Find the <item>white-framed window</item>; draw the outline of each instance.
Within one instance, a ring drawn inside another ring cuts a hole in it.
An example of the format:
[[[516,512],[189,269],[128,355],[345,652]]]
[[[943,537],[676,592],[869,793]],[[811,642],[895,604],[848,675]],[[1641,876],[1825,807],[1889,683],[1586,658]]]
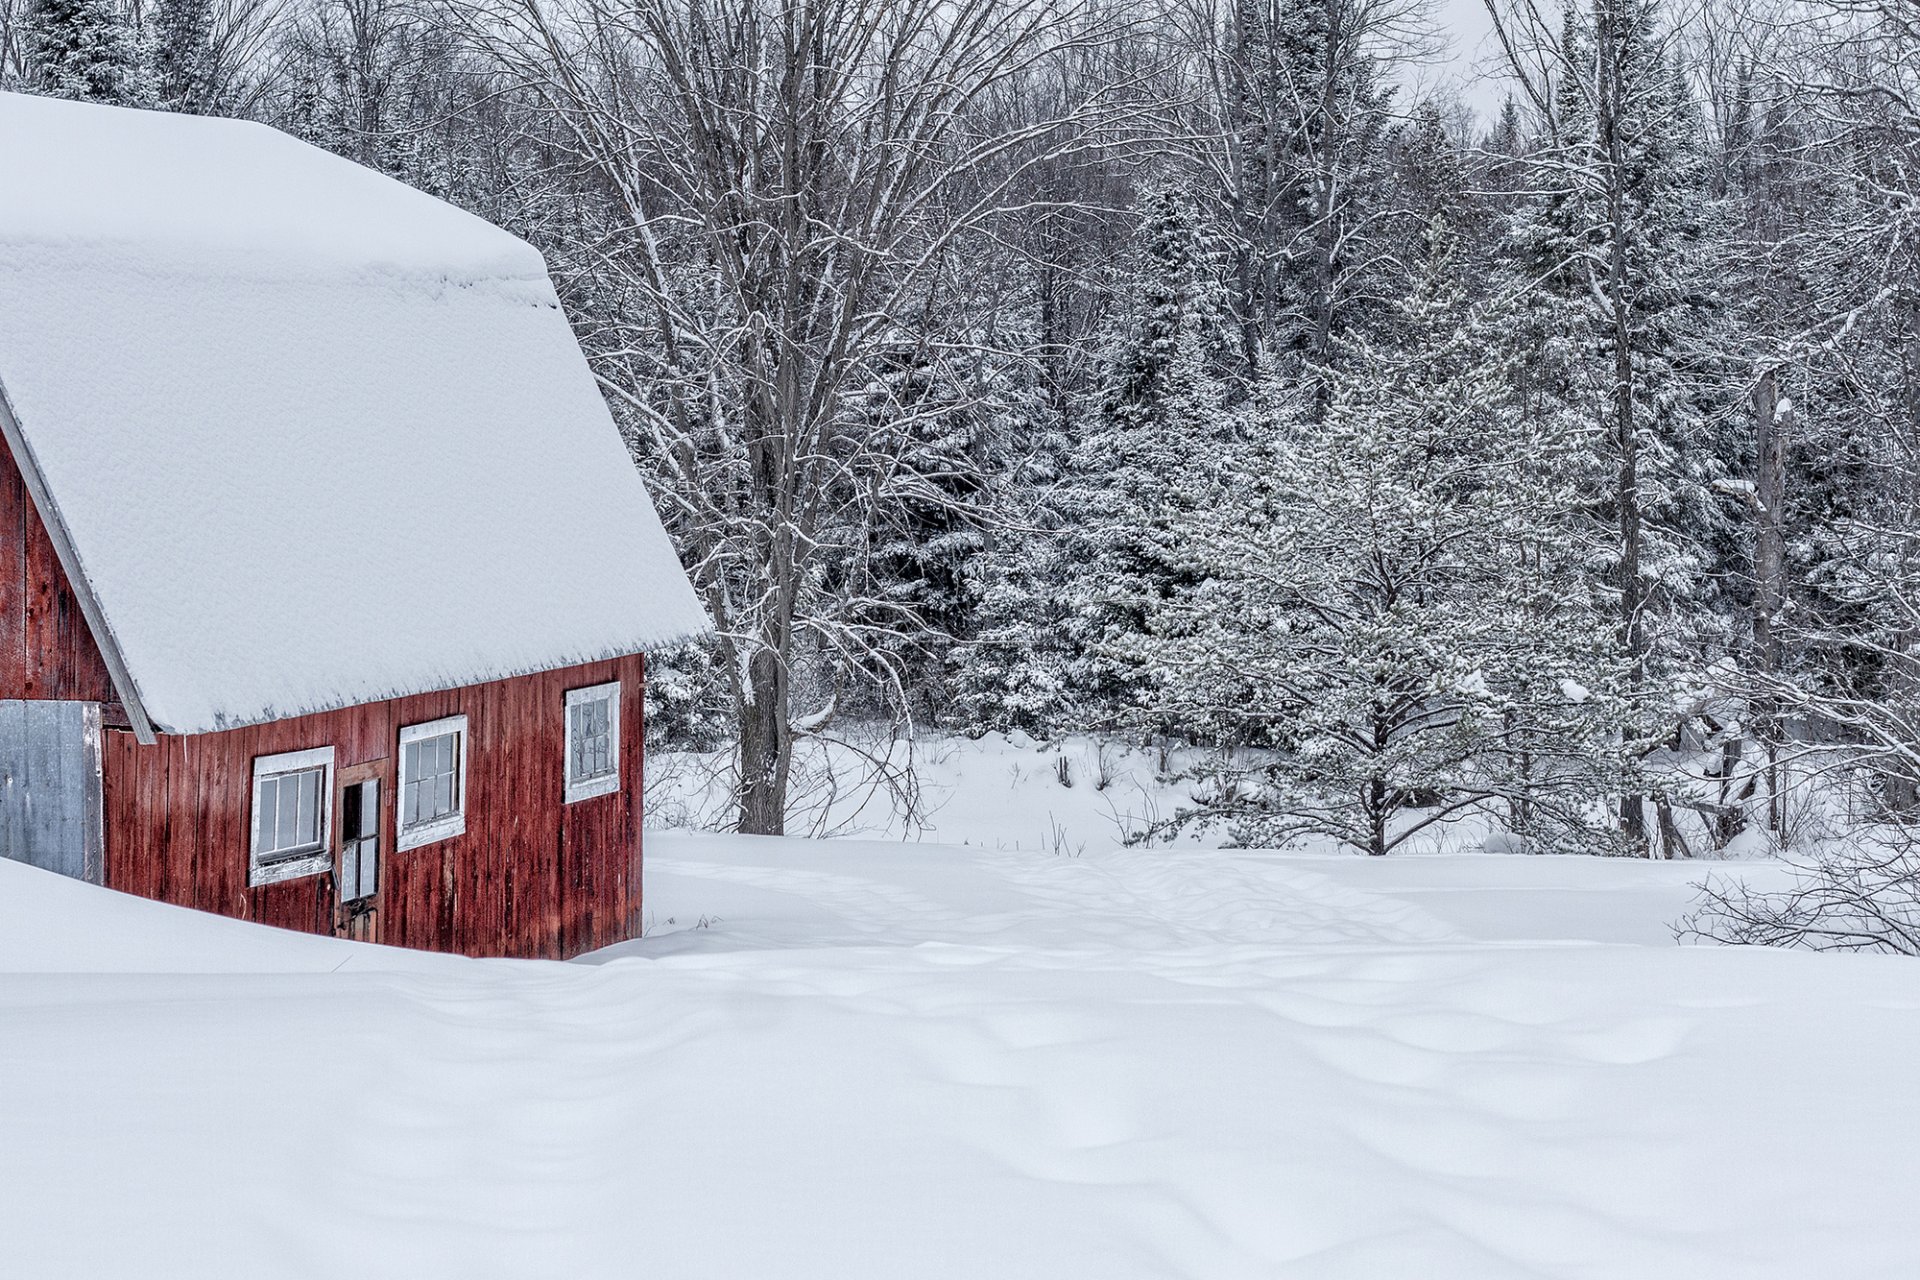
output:
[[[616,792],[620,787],[619,760],[620,683],[616,681],[566,692],[565,698],[565,803]]]
[[[397,792],[396,850],[406,850],[465,833],[468,728],[466,715],[458,715],[426,723],[403,727],[399,734],[399,768]]]
[[[332,867],[331,836],[333,797],[334,748],[330,746],[254,758],[253,767],[249,886],[260,886],[327,871]]]

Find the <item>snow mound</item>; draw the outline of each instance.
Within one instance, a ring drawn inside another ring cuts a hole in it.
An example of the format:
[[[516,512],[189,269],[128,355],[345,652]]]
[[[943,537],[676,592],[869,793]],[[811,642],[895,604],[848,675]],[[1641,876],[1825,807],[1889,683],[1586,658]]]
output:
[[[1382,860],[1186,850],[1056,855],[919,845],[656,835],[649,846],[649,936],[576,965],[408,957],[200,917],[0,863],[0,1232],[9,1276],[622,1276],[634,1274],[885,1280],[1433,1277],[1439,1280],[1749,1280],[1902,1276],[1919,1253],[1919,1104],[1897,1070],[1920,1035],[1920,1000],[1908,960],[1652,945],[1682,882],[1665,866],[1572,858],[1440,857]]]

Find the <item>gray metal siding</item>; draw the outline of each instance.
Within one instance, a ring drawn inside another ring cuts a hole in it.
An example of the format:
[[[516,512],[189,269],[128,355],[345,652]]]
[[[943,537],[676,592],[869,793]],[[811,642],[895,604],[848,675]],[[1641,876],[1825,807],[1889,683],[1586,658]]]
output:
[[[94,883],[103,882],[103,836],[100,708],[96,703],[0,700],[0,855]]]

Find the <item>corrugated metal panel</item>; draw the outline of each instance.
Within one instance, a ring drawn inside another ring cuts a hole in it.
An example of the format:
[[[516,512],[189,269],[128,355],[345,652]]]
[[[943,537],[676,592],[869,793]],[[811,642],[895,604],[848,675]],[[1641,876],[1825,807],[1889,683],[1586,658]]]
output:
[[[0,700],[0,855],[94,883],[102,883],[101,717],[98,703]]]

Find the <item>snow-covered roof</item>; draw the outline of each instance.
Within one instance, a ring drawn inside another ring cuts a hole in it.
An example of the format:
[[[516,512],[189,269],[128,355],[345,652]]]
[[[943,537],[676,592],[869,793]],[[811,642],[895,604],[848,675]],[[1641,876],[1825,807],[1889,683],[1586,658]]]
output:
[[[163,732],[207,731],[631,653],[705,630],[709,625],[616,430],[535,249],[482,219],[261,125],[0,95],[0,420],[46,514],[130,707]]]

